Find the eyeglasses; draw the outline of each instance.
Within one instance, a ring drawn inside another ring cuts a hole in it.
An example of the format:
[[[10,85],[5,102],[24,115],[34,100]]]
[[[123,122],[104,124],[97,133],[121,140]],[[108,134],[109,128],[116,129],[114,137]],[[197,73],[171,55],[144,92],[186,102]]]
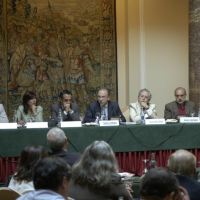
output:
[[[150,99],[149,98],[149,96],[147,96],[141,95],[140,98]]]
[[[104,96],[98,96],[98,99],[106,99],[108,97]]]

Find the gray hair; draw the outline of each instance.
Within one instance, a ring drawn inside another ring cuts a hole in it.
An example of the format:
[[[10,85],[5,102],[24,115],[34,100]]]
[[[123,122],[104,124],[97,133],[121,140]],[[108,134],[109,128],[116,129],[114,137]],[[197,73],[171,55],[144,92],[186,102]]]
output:
[[[168,166],[171,172],[178,174],[180,174],[192,177],[194,174],[194,170],[196,166],[196,158],[193,154],[186,150],[179,150],[172,154],[171,154],[168,160]]]
[[[176,95],[175,92],[176,94],[176,90],[181,89],[183,89],[185,91],[185,95],[186,95],[186,91],[185,88],[181,87],[179,87],[174,90],[174,95]]]
[[[112,149],[109,144],[103,141],[96,141],[87,147],[79,161],[73,165],[72,171],[74,181],[78,183],[83,184],[88,183],[93,185],[96,187],[108,187],[112,184],[111,174],[114,173],[116,174],[118,171],[118,167],[116,159]]]
[[[47,144],[50,148],[51,150],[56,151],[61,150],[65,144],[65,139],[66,137],[64,131],[58,128],[52,128],[47,134]]]
[[[149,94],[149,102],[151,100],[152,96],[151,92],[147,89],[145,88],[143,89],[141,89],[138,94],[138,98],[139,98],[142,92],[148,92]]]

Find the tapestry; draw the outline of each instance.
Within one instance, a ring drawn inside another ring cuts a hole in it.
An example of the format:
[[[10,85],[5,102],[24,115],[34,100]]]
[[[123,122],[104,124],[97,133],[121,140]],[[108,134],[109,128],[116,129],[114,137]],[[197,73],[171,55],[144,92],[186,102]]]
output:
[[[100,88],[107,88],[110,92],[112,101],[117,101],[117,90],[116,75],[117,71],[116,64],[115,16],[115,0],[12,0],[0,0],[1,7],[0,8],[0,80],[1,88],[0,97],[1,103],[3,103],[10,121],[12,121],[13,113],[22,102],[22,97],[26,91],[35,91],[37,99],[37,104],[42,106],[44,111],[44,120],[50,117],[50,106],[54,103],[59,101],[59,95],[60,91],[67,89],[72,92],[72,101],[78,104],[80,109],[80,113],[85,113],[89,103],[97,100],[97,93]]]

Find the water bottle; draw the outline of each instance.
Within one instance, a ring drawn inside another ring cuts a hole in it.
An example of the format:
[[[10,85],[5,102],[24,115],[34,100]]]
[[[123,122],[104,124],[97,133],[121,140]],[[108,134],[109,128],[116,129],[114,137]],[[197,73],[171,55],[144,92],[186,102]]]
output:
[[[61,122],[63,121],[61,109],[59,109],[58,122],[58,126],[61,126]]]
[[[143,107],[141,107],[141,123],[144,124],[145,122],[145,117]]]
[[[99,124],[99,116],[96,116],[95,123],[98,124]]]
[[[157,166],[157,162],[155,161],[155,157],[154,153],[151,153],[151,158],[150,165],[150,169],[156,168]]]
[[[199,107],[198,116],[200,119],[200,109]]]
[[[17,112],[15,109],[13,117],[13,122],[14,122],[18,123],[18,119]]]

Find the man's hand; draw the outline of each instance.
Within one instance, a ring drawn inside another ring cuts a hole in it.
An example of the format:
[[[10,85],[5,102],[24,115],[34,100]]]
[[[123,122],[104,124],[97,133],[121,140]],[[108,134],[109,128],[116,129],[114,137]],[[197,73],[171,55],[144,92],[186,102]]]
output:
[[[149,107],[147,103],[145,102],[140,102],[141,107],[145,108],[146,109],[150,108]]]
[[[70,104],[65,104],[64,108],[66,112],[71,112],[72,111],[70,107]]]

